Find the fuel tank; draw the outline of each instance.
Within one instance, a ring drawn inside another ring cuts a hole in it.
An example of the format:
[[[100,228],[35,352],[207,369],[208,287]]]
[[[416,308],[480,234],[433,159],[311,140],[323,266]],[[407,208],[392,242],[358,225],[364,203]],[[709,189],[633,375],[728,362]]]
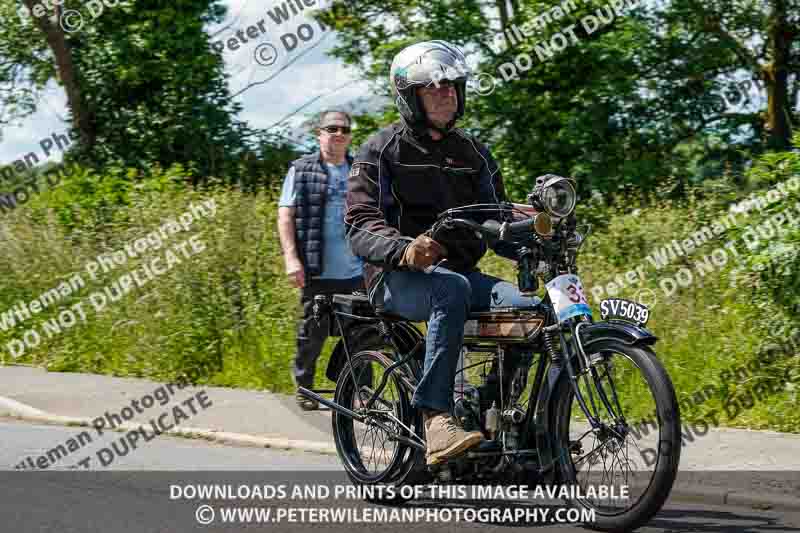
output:
[[[469,318],[465,324],[464,331],[464,342],[473,342],[488,341],[508,343],[527,343],[533,341],[539,334],[545,321],[545,314],[535,309],[528,310],[516,308],[512,308],[505,310],[496,310],[470,313]]]

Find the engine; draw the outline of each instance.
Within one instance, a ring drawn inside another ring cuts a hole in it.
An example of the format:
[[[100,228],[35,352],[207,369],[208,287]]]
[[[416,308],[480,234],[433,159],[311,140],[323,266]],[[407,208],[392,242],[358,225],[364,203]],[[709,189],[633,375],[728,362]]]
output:
[[[481,430],[489,440],[496,440],[506,449],[516,449],[520,447],[525,421],[526,407],[519,402],[527,384],[527,380],[532,361],[531,351],[518,347],[488,346],[484,347],[465,343],[458,365],[454,389],[454,414],[467,431]]]

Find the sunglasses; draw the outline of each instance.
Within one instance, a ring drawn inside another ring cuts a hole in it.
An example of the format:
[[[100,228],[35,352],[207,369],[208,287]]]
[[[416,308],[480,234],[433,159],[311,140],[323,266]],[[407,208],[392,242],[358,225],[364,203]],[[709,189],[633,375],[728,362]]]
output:
[[[320,129],[330,134],[341,133],[344,135],[350,134],[351,130],[351,127],[335,126],[327,126]]]

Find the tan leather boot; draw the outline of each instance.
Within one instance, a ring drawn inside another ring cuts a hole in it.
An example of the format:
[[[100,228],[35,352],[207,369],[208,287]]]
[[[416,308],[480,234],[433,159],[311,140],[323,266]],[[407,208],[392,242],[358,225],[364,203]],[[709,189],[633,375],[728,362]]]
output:
[[[427,449],[426,460],[428,465],[434,465],[459,455],[483,441],[483,436],[481,432],[465,432],[447,412],[432,412],[424,411],[423,416],[425,427]]]

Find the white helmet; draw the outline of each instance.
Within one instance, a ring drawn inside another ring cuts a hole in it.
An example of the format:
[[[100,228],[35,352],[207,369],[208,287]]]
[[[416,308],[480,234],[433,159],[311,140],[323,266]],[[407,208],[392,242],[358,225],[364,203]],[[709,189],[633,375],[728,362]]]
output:
[[[465,103],[466,83],[471,74],[464,55],[459,49],[446,41],[436,40],[418,43],[405,48],[394,57],[390,70],[390,81],[395,98],[395,102],[402,117],[411,128],[418,132],[422,132],[432,126],[417,95],[417,88],[437,84],[442,80],[451,80],[454,84],[457,92],[458,108],[452,121],[445,127],[445,131],[450,131],[458,118],[464,115]]]

